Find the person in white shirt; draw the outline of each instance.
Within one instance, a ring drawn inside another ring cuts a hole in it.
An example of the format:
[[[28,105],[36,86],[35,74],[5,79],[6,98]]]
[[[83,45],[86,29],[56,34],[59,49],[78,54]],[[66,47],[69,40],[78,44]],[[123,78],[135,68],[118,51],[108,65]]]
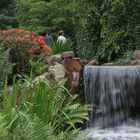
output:
[[[58,42],[63,44],[66,43],[67,40],[66,39],[64,36],[64,31],[62,30],[61,29],[58,33],[57,43]]]

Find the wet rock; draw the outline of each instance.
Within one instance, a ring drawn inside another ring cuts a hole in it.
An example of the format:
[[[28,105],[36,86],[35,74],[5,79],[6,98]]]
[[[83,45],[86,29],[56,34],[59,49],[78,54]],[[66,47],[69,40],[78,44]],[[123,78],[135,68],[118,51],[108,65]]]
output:
[[[135,50],[133,54],[133,59],[137,60],[140,59],[140,50]]]
[[[132,60],[130,65],[140,65],[140,60]]]
[[[122,64],[123,65],[140,65],[140,60],[136,59],[138,60],[131,60]]]
[[[91,60],[87,65],[91,66],[94,65],[99,65],[98,61],[96,60]]]
[[[68,58],[73,58],[74,56],[74,52],[72,51],[67,51],[69,52],[64,52],[62,53],[62,57],[63,59]]]
[[[83,65],[87,65],[89,63],[88,60],[84,59],[82,59],[80,60]]]
[[[108,63],[101,64],[104,66],[113,66],[117,65],[112,62]]]

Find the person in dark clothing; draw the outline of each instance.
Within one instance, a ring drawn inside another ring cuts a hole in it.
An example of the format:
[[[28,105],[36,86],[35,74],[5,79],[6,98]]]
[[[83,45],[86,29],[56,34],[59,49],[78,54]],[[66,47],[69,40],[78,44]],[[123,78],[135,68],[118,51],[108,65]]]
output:
[[[50,45],[53,41],[53,40],[52,36],[48,35],[48,33],[46,33],[45,37],[44,35],[44,40],[47,45]]]

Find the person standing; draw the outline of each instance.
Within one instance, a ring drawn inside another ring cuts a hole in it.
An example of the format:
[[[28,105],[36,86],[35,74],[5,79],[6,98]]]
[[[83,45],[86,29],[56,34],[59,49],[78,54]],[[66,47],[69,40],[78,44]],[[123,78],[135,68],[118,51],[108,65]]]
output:
[[[48,35],[48,33],[46,31],[44,38],[45,43],[48,45],[50,45],[53,41],[53,40],[52,36]]]
[[[67,40],[66,39],[64,36],[64,31],[62,30],[61,29],[58,33],[57,43],[58,42],[64,44],[65,44]]]

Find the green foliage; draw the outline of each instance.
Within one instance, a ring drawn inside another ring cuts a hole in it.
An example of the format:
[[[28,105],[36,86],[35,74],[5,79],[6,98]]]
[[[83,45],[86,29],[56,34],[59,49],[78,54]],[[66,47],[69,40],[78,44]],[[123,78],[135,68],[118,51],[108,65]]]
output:
[[[70,40],[67,40],[67,42],[63,44],[58,42],[57,41],[53,43],[51,47],[52,49],[52,54],[56,54],[68,51],[71,51],[72,49],[73,44],[72,43]]]
[[[9,126],[12,131],[12,135],[17,139],[23,137],[26,139],[32,140],[32,138],[42,140],[38,138],[40,137],[47,136],[45,135],[51,136],[55,136],[54,140],[69,140],[76,134],[78,130],[76,127],[77,124],[82,123],[83,123],[83,121],[88,119],[88,115],[87,111],[91,108],[89,106],[80,104],[77,99],[77,95],[72,95],[64,88],[62,84],[58,83],[50,83],[46,80],[40,78],[33,81],[32,80],[32,74],[29,80],[25,79],[20,79],[16,82],[16,76],[13,80],[13,88],[9,93],[6,85],[7,84],[5,84],[3,104],[3,113],[5,114],[5,118],[10,126]],[[22,117],[20,120],[20,111],[23,111],[25,114],[22,121]],[[28,114],[32,116],[34,117],[30,119],[30,116],[24,117]],[[40,135],[35,135],[37,131],[38,131]],[[29,131],[27,135],[27,130],[29,130]],[[22,85],[20,84],[23,83]]]
[[[101,28],[100,19],[101,15],[100,14],[100,9],[99,9],[101,2],[100,0],[79,0],[77,6],[77,13],[75,21],[75,24],[77,32],[76,31],[77,52],[80,57],[88,59],[91,59],[96,55],[98,47],[99,47],[100,43],[100,32]]]
[[[41,32],[46,31],[50,33],[56,33],[58,30],[63,29],[65,32],[67,36],[73,36],[74,27],[73,24],[73,15],[74,11],[73,9],[74,1],[72,0],[67,1],[63,0],[53,0],[49,1],[41,0],[43,1],[38,0],[32,1],[34,0],[16,0],[16,3],[17,15],[20,27],[22,28],[35,30]]]
[[[79,18],[78,20],[81,25],[77,24],[79,27],[77,34],[79,40],[78,47],[78,51],[79,55],[85,58],[89,59],[94,57],[98,58],[100,62],[105,62],[116,61],[122,57],[128,51],[133,51],[140,48],[140,43],[139,39],[140,35],[140,21],[139,17],[140,11],[140,1],[138,0],[133,1],[129,0],[107,0],[103,1],[97,0],[91,1],[93,0],[80,0],[78,6]],[[80,18],[81,16],[82,14],[82,18]],[[80,34],[85,34],[83,35]],[[87,44],[84,43],[89,43]]]
[[[120,1],[114,0],[116,1],[106,1],[102,7],[104,11],[101,18],[102,28],[101,35],[102,39],[102,43],[100,49],[99,47],[98,55],[99,53],[99,58],[102,60],[106,59],[108,61],[115,60],[122,56],[125,52],[129,51],[133,51],[140,48],[140,43],[139,39],[140,27],[139,18],[138,14],[140,14],[140,8],[139,10],[140,3],[138,0],[131,2],[133,1],[127,0],[118,0]],[[108,9],[106,8],[109,7]]]
[[[1,131],[0,135],[0,139],[3,140],[5,139],[8,133],[7,124],[6,123],[5,116],[0,113],[0,133]]]
[[[6,79],[7,78],[10,73],[11,75],[12,69],[12,65],[9,61],[9,50],[1,49],[0,52],[0,95],[1,97],[2,93]]]
[[[21,73],[20,74],[30,71],[30,65],[29,60],[32,59],[36,59],[36,61],[41,58],[45,59],[51,53],[51,49],[45,44],[43,36],[39,36],[36,32],[26,30],[14,29],[7,29],[9,30],[4,30],[0,31],[0,42],[2,42],[2,47],[5,48],[10,48],[10,59],[9,61],[16,64],[13,68],[13,75],[19,73],[17,74]]]
[[[2,29],[7,27],[8,26],[17,27],[18,25],[17,20],[15,16],[15,10],[14,12],[15,5],[15,1],[13,0],[1,0],[0,3],[0,30],[2,27]]]
[[[54,136],[53,131],[53,127],[52,129],[51,125],[47,124],[47,125],[37,117],[35,115],[31,115],[27,113],[19,111],[18,113],[17,111],[15,118],[13,119],[14,121],[9,124],[8,128],[9,132],[7,138],[8,136],[8,140],[22,140],[20,139],[29,140],[56,140],[56,136]]]
[[[29,61],[31,65],[31,69],[33,74],[34,74],[34,76],[40,75],[46,71],[47,71],[48,67],[48,66],[44,60],[45,59],[41,56],[40,55],[39,59],[30,59]]]

